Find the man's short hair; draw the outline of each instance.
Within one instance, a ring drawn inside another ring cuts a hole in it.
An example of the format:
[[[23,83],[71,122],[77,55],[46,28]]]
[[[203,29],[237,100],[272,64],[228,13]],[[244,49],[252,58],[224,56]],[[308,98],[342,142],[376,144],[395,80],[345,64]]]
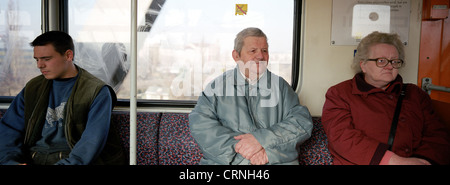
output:
[[[237,34],[235,39],[234,42],[234,50],[236,50],[239,54],[240,55],[243,47],[244,41],[244,39],[251,36],[258,37],[263,37],[267,40],[266,41],[268,40],[266,35],[265,34],[261,29],[253,27],[250,27],[243,30]]]
[[[38,46],[43,46],[48,44],[52,44],[55,50],[56,51],[62,55],[64,55],[67,50],[72,50],[73,53],[75,53],[74,49],[74,45],[72,37],[68,34],[64,32],[60,31],[50,31],[44,33],[40,35],[32,42],[29,44],[33,47]]]

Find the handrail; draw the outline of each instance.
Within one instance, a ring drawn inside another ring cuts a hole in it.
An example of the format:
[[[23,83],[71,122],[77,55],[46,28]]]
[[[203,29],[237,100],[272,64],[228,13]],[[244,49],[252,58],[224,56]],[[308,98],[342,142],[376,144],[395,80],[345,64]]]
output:
[[[131,66],[130,70],[131,74],[130,83],[130,152],[130,165],[137,165],[137,157],[136,159],[137,153],[137,0],[131,0],[131,35],[130,39],[131,47]]]
[[[433,90],[445,92],[450,92],[450,87],[441,86],[433,85],[432,83],[432,79],[427,77],[426,77],[422,79],[422,89],[429,94],[431,94],[432,89]]]

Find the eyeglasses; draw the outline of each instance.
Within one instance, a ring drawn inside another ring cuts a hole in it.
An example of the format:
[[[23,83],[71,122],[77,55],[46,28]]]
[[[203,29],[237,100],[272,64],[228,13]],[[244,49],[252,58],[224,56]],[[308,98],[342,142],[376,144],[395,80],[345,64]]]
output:
[[[368,59],[365,61],[374,61],[376,62],[376,66],[381,68],[387,66],[389,62],[390,64],[391,62],[392,67],[396,69],[397,69],[401,68],[403,63],[404,63],[403,60],[399,59],[395,59],[391,60],[384,58],[379,58],[375,59]]]

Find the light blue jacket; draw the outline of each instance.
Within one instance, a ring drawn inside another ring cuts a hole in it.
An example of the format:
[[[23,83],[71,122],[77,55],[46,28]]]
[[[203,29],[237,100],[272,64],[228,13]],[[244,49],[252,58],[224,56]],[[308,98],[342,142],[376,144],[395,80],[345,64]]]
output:
[[[197,104],[189,116],[190,130],[192,135],[202,150],[203,156],[199,164],[220,164],[224,165],[233,164],[250,164],[250,161],[235,152],[234,148],[237,141],[233,137],[241,134],[250,133],[255,137],[265,150],[268,156],[269,164],[298,164],[298,154],[297,150],[300,144],[310,137],[313,126],[310,113],[306,107],[300,105],[297,95],[285,80],[267,70],[264,75],[260,78],[256,84],[250,85],[241,74],[237,68],[227,71],[207,85],[206,89],[202,93],[198,100]]]

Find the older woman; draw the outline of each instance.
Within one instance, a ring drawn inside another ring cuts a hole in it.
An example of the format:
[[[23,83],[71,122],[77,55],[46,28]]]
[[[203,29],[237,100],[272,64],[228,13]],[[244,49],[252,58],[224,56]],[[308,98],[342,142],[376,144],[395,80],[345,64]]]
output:
[[[329,140],[329,148],[334,160],[334,164],[413,164],[417,165],[440,164],[450,164],[450,141],[448,132],[432,109],[431,99],[425,92],[415,85],[411,84],[404,84],[402,78],[399,74],[399,70],[404,64],[404,48],[397,34],[392,34],[373,32],[361,40],[354,58],[353,65],[358,73],[351,79],[340,83],[330,88],[326,94],[326,101],[323,108],[322,123]],[[403,86],[406,86],[397,125],[392,149],[389,149],[388,140],[395,111]]]

